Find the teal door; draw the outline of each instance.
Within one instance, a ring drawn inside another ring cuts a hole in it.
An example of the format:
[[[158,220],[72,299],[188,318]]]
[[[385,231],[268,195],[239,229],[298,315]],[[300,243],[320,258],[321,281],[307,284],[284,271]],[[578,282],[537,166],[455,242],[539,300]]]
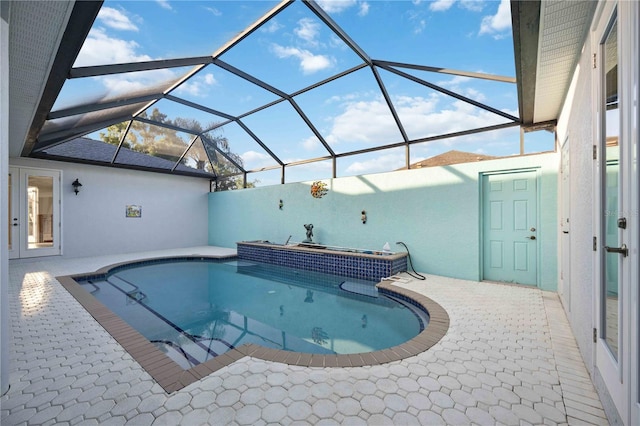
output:
[[[537,227],[537,178],[535,170],[524,172],[484,175],[482,183],[483,203],[483,277],[486,280],[532,285],[537,285]]]

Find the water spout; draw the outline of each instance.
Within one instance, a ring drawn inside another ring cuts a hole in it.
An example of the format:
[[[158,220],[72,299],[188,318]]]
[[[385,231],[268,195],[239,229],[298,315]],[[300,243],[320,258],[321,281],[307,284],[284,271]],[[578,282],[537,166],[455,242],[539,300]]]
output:
[[[303,226],[305,227],[306,231],[306,237],[308,237],[304,240],[302,241],[305,243],[312,243],[313,231],[313,224],[304,224]]]

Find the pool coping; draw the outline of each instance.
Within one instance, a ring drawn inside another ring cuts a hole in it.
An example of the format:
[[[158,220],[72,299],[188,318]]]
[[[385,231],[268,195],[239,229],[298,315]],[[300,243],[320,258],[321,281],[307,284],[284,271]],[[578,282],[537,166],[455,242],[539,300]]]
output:
[[[167,393],[177,391],[242,358],[248,356],[268,361],[306,367],[355,367],[379,365],[408,358],[426,351],[438,342],[447,333],[449,326],[449,317],[444,308],[430,298],[407,289],[393,285],[393,281],[382,281],[376,286],[384,292],[408,301],[429,313],[429,322],[423,331],[413,338],[399,345],[379,351],[351,354],[317,354],[294,352],[264,347],[252,343],[239,346],[196,366],[186,370],[149,341],[77,283],[75,278],[104,274],[115,268],[142,261],[159,261],[180,258],[213,259],[235,258],[235,255],[220,256],[194,255],[188,256],[157,257],[109,265],[92,272],[55,277],[58,281],[116,341],[122,346]]]

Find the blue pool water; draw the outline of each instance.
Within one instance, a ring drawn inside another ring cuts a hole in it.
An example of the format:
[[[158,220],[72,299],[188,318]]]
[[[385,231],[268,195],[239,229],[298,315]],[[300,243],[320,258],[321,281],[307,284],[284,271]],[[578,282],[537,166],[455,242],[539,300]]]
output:
[[[192,260],[148,264],[119,268],[102,279],[79,280],[80,284],[104,304],[185,368],[190,367],[245,343],[253,343],[272,348],[309,353],[334,353],[343,354],[375,351],[403,343],[420,333],[428,321],[427,313],[377,292],[374,282],[242,260]]]

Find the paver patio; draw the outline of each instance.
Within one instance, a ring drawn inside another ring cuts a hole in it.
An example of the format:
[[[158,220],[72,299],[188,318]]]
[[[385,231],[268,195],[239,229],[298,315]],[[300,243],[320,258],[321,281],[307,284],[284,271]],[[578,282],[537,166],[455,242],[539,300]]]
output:
[[[247,424],[439,424],[466,425],[587,424],[608,425],[607,420],[576,345],[557,294],[523,286],[468,281],[428,275],[426,280],[397,284],[437,301],[449,313],[450,325],[447,334],[429,350],[417,356],[378,366],[339,368],[300,367],[245,357],[178,391],[167,394],[78,303],[54,277],[91,271],[106,265],[134,259],[172,255],[229,253],[228,249],[197,247],[185,249],[73,259],[45,258],[10,262],[10,313],[12,333],[10,391],[1,398],[1,425],[38,424],[129,424],[136,425]]]

